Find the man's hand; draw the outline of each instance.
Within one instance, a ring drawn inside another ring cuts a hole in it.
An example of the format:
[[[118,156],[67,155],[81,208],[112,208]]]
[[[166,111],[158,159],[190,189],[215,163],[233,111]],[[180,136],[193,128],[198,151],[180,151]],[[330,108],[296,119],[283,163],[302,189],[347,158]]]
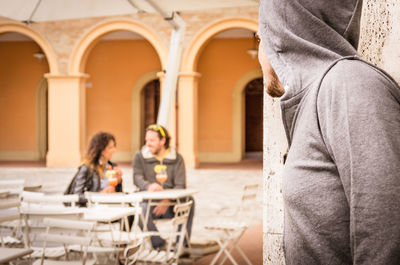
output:
[[[148,188],[148,191],[154,192],[155,191],[162,191],[163,189],[163,187],[157,183],[155,182],[151,184],[150,184]]]
[[[168,199],[164,199],[166,200],[161,201],[161,203],[157,206],[154,208],[153,213],[154,215],[159,216],[164,215],[167,210],[169,206],[170,201]]]
[[[115,187],[111,186],[108,186],[102,190],[101,189],[101,193],[114,193],[115,191]]]

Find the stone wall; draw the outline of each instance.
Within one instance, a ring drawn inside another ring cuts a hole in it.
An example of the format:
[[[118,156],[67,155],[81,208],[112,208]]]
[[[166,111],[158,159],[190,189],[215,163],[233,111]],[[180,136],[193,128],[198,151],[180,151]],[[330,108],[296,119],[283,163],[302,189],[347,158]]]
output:
[[[364,2],[363,11],[363,15],[361,29],[361,33],[359,51],[363,58],[388,72],[400,84],[400,1],[396,0],[368,0]]]

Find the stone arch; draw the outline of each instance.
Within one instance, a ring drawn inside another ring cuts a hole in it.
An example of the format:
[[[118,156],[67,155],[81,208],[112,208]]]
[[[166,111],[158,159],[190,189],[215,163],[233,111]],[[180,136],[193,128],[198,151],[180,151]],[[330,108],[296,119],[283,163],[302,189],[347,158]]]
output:
[[[197,95],[199,73],[195,72],[199,56],[204,48],[213,36],[223,31],[236,28],[247,29],[254,32],[258,31],[258,22],[249,18],[237,17],[232,17],[215,21],[202,29],[191,41],[184,54],[182,62],[179,89],[179,103],[180,109],[186,109],[179,112],[179,122],[186,125],[178,127],[179,133],[180,150],[188,164],[188,167],[198,167],[199,155],[197,149],[197,115],[198,93]],[[241,148],[238,148],[237,144],[233,143],[233,152],[221,154],[222,156],[215,157],[213,153],[204,153],[204,157],[219,159],[214,161],[241,161]],[[234,137],[242,137],[235,132]],[[235,143],[236,138],[232,138]],[[239,145],[242,146],[242,140]],[[240,106],[240,102],[236,105]],[[241,88],[243,89],[246,84]]]
[[[155,32],[145,25],[135,21],[126,19],[114,19],[99,24],[90,29],[78,42],[74,48],[73,52],[71,54],[69,62],[69,74],[74,75],[84,72],[84,68],[86,64],[87,57],[99,38],[103,35],[113,31],[124,30],[136,33],[144,37],[155,49],[160,59],[162,68],[165,69],[167,64],[167,57],[168,51],[162,40]]]
[[[234,17],[232,18],[222,19],[215,22],[209,25],[204,28],[193,38],[185,52],[182,63],[182,72],[186,73],[195,72],[196,68],[197,61],[202,50],[206,45],[211,38],[218,33],[226,30],[236,28],[247,29],[254,32],[258,32],[258,21],[247,18]]]
[[[12,22],[7,22],[5,23],[0,23],[0,33],[13,32],[22,34],[30,38],[38,44],[46,55],[47,61],[49,65],[50,74],[55,75],[59,74],[58,62],[56,54],[54,50],[46,38],[44,37],[38,32],[30,27],[29,27],[22,23]]]

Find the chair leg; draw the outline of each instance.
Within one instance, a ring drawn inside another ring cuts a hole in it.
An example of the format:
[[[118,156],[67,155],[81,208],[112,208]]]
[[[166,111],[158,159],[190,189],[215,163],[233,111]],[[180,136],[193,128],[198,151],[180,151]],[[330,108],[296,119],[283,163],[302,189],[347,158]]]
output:
[[[216,255],[213,259],[211,263],[210,264],[210,265],[214,265],[222,253],[226,243],[224,244],[218,239],[216,239],[217,242],[220,247],[220,249]]]
[[[229,245],[229,240],[222,242],[218,239],[216,239],[217,242],[220,247],[220,249],[218,253],[216,255],[212,261],[210,265],[214,265],[218,259],[221,255],[223,252],[226,256],[220,264],[223,264],[225,261],[227,257],[234,265],[238,265],[238,264],[234,259],[227,249],[228,243]]]
[[[252,265],[252,264],[245,254],[244,253],[240,248],[238,245],[239,241],[243,234],[244,234],[245,230],[241,230],[238,235],[234,237],[234,240],[230,243],[232,244],[226,251],[230,253],[235,249],[239,250],[238,251],[245,260],[247,264]],[[227,254],[221,262],[220,265],[223,265],[228,257],[230,256],[228,255]],[[229,237],[229,232],[226,231],[226,232]]]
[[[236,247],[238,251],[242,256],[245,260],[248,265],[253,265],[251,262],[245,254],[240,248],[238,245],[237,247]]]
[[[227,249],[226,248],[223,250],[225,254],[228,258],[234,265],[238,265],[238,264],[234,259],[233,257]]]

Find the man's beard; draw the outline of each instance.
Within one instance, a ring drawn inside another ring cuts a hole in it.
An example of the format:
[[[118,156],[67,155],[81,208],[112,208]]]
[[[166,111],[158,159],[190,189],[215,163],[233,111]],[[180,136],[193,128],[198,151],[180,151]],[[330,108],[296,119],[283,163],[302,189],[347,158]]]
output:
[[[161,154],[162,147],[158,147],[154,150],[155,151],[151,153],[155,156],[159,156],[160,152]]]
[[[281,83],[277,75],[273,69],[271,69],[269,77],[269,82],[264,84],[267,93],[272,97],[281,97],[285,92]]]

